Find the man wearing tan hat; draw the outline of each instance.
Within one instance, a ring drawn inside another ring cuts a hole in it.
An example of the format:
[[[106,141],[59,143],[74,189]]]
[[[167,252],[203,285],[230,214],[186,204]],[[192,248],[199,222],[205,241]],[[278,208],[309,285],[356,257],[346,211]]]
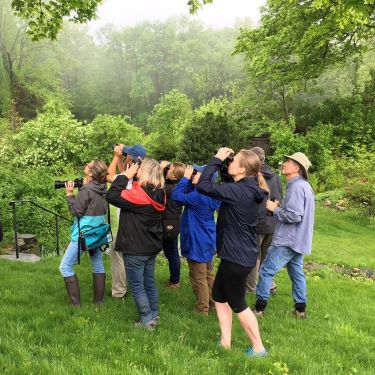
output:
[[[259,280],[256,291],[257,299],[254,310],[256,316],[263,316],[269,297],[274,275],[286,265],[292,284],[292,293],[295,304],[294,316],[298,318],[306,318],[306,283],[303,268],[303,255],[311,253],[314,219],[314,194],[308,181],[308,171],[311,163],[304,153],[298,152],[286,157],[286,161],[282,164],[282,174],[287,178],[287,187],[285,197],[281,206],[278,201],[267,201],[266,208],[273,213],[277,220],[274,235],[266,257],[260,269]]]

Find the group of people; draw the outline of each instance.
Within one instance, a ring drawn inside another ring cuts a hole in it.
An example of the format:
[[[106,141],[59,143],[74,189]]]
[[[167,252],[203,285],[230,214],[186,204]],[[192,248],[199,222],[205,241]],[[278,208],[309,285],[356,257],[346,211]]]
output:
[[[262,358],[267,354],[260,336],[257,319],[263,315],[271,293],[277,291],[273,276],[286,265],[292,282],[292,292],[295,304],[294,315],[298,318],[306,318],[306,284],[303,269],[303,256],[311,251],[314,210],[314,195],[308,180],[308,170],[311,164],[305,154],[299,152],[285,157],[281,172],[287,178],[287,188],[283,199],[280,177],[266,165],[264,150],[258,147],[236,153],[231,148],[221,147],[206,166],[195,165],[187,166],[182,163],[159,162],[146,157],[146,151],[142,145],[127,147],[116,144],[112,161],[108,168],[101,160],[94,160],[86,165],[84,183],[77,195],[73,196],[73,181],[66,183],[67,200],[75,220],[72,228],[71,241],[60,264],[60,272],[64,278],[67,291],[73,305],[80,306],[80,291],[77,277],[73,270],[78,254],[78,229],[83,230],[97,226],[105,222],[108,203],[118,208],[119,224],[114,249],[111,253],[112,297],[122,298],[127,296],[127,284],[139,312],[139,319],[134,325],[153,330],[159,323],[159,299],[154,275],[156,255],[162,250],[168,260],[170,275],[165,287],[178,290],[180,286],[180,258],[177,239],[180,235],[181,255],[187,259],[189,278],[195,297],[194,312],[207,316],[211,310],[216,310],[221,333],[218,345],[227,349],[231,347],[232,313],[236,314],[251,343],[245,354]],[[93,275],[94,303],[102,304],[104,296],[105,276],[101,250],[90,252]],[[217,182],[223,164],[228,165],[228,173],[231,178],[229,182]],[[247,306],[246,292],[255,293],[257,299],[253,310]],[[221,260],[215,275],[213,271],[213,259],[215,252]],[[107,192],[106,183],[112,184]],[[215,223],[215,211],[219,212]]]

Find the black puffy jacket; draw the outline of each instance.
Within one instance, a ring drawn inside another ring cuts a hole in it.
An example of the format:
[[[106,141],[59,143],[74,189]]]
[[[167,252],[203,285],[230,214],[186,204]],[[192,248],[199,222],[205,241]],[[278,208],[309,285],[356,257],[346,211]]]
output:
[[[118,231],[115,246],[115,250],[130,255],[148,256],[158,253],[162,248],[162,238],[163,234],[162,221],[162,214],[165,209],[165,193],[164,189],[159,189],[149,186],[136,188],[137,184],[133,182],[133,188],[127,191],[128,177],[119,174],[112,184],[106,195],[106,200],[111,204],[117,207],[121,208]]]

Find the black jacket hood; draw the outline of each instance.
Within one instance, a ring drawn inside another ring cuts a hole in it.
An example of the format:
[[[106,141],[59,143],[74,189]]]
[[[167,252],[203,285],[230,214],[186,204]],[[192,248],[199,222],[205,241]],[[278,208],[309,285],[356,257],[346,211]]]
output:
[[[263,176],[267,181],[275,176],[275,172],[267,165],[264,164],[261,169],[261,172]]]

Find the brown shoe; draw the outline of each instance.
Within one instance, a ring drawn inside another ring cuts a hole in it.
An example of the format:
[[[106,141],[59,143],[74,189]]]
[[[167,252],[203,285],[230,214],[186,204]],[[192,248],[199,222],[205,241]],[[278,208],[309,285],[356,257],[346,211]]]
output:
[[[307,318],[307,315],[305,311],[301,311],[296,310],[292,311],[292,315],[297,319],[299,319],[303,320]]]
[[[265,311],[259,311],[255,309],[252,310],[252,311],[257,318],[263,318],[265,313],[263,312]]]
[[[180,288],[180,283],[176,283],[168,282],[166,285],[166,287],[172,289],[176,289]]]

